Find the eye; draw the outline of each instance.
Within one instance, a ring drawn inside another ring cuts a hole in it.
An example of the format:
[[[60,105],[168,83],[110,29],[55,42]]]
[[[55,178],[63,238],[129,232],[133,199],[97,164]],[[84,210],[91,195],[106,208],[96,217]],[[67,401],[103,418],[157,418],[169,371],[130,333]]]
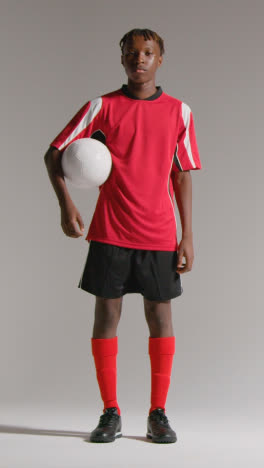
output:
[[[152,55],[153,53],[150,51],[146,51],[145,55],[146,54],[148,56]]]
[[[132,56],[136,54],[136,52],[131,50],[132,51],[127,51],[125,55],[126,56]]]

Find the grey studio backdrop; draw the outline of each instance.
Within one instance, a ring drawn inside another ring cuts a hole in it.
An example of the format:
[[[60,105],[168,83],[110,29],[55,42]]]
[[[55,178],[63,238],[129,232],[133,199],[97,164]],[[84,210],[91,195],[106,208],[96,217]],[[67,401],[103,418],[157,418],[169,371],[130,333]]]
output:
[[[26,1],[1,1],[2,82],[1,87],[1,194],[2,210],[1,275],[1,407],[11,410],[28,407],[34,410],[77,412],[99,416],[103,407],[97,384],[90,344],[94,314],[94,297],[77,288],[89,246],[85,239],[68,239],[60,228],[60,210],[42,159],[50,142],[86,101],[121,86],[127,79],[120,62],[119,39],[132,27],[148,27],[158,31],[164,39],[166,53],[156,81],[166,92],[189,104],[193,112],[197,138],[203,169],[193,173],[193,221],[195,260],[192,272],[182,276],[184,295],[172,301],[176,351],[166,410],[176,418],[181,415],[196,421],[225,417],[253,427],[262,421],[263,413],[262,331],[264,322],[259,301],[262,295],[261,266],[256,260],[258,237],[257,201],[260,196],[260,166],[256,166],[258,122],[262,121],[258,83],[261,70],[257,71],[261,40],[259,27],[263,19],[264,5],[256,1],[150,1],[142,2],[100,1]],[[132,294],[124,296],[122,316],[118,329],[119,344],[118,365],[118,399],[124,414],[132,416],[138,411],[145,420],[150,400],[150,369],[148,351],[148,331],[144,316],[142,295]],[[87,234],[99,191],[81,191],[69,186],[73,200],[82,214]],[[90,420],[87,429],[92,429],[96,420]]]

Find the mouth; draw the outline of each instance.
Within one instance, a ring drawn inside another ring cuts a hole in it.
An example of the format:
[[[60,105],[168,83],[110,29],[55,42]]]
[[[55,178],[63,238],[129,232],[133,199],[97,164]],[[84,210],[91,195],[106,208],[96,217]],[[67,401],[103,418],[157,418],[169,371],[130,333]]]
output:
[[[140,73],[138,74],[146,72],[146,70],[142,68],[134,68],[133,71],[135,73]]]
[[[147,70],[142,66],[139,66],[135,65],[133,66],[132,67],[132,71],[135,72],[143,72]]]

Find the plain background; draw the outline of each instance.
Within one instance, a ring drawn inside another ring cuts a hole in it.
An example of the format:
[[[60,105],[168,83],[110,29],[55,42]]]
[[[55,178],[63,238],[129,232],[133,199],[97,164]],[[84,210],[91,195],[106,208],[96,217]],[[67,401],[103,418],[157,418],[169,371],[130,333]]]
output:
[[[2,219],[1,264],[1,333],[0,337],[2,441],[6,443],[1,467],[31,466],[24,435],[16,440],[17,459],[11,455],[15,443],[11,425],[18,438],[23,433],[22,426],[32,421],[32,446],[39,428],[52,430],[56,413],[56,428],[89,431],[94,428],[103,407],[97,384],[90,344],[94,314],[94,296],[77,289],[89,246],[84,239],[68,239],[60,228],[60,210],[46,171],[43,158],[49,144],[81,106],[88,100],[120,87],[127,79],[120,62],[119,39],[133,27],[147,27],[157,31],[165,41],[164,62],[156,77],[165,92],[186,102],[192,109],[203,170],[192,173],[193,185],[193,221],[195,260],[192,272],[182,276],[184,295],[172,301],[176,351],[167,405],[168,415],[183,444],[191,430],[196,441],[203,428],[225,449],[234,436],[233,458],[241,454],[240,467],[248,454],[254,467],[261,463],[262,454],[254,446],[263,421],[263,295],[261,253],[262,206],[261,171],[263,167],[261,141],[263,65],[262,59],[264,6],[260,1],[126,1],[26,1],[1,1],[1,215]],[[119,325],[118,396],[127,433],[138,420],[141,427],[135,433],[144,435],[150,395],[150,369],[147,351],[149,333],[144,317],[142,295],[131,294],[124,297],[122,317]],[[69,187],[73,198],[84,219],[87,234],[99,191],[85,192]],[[78,457],[73,461],[48,458],[50,442],[45,442],[42,455],[32,466],[60,466],[104,466],[103,457],[91,465]],[[201,436],[201,448],[188,445],[180,466],[205,466],[209,456],[208,445]],[[180,458],[180,441],[167,449]],[[159,452],[145,453],[153,467]],[[245,452],[245,441],[252,441],[252,451]],[[138,440],[129,440],[131,454]],[[240,443],[237,431],[248,434]],[[221,445],[227,430],[231,435]],[[125,439],[115,442],[121,447]],[[223,460],[218,453],[219,467]]]

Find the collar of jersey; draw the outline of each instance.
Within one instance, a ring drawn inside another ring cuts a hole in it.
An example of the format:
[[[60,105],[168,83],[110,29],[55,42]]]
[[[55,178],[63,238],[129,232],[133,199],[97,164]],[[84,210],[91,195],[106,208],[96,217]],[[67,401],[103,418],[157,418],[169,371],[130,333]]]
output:
[[[161,87],[159,86],[156,87],[157,89],[156,93],[155,93],[147,98],[142,99],[137,97],[131,93],[128,89],[128,85],[124,84],[121,89],[124,94],[128,97],[132,99],[137,100],[152,101],[160,97],[162,93],[163,92]]]

